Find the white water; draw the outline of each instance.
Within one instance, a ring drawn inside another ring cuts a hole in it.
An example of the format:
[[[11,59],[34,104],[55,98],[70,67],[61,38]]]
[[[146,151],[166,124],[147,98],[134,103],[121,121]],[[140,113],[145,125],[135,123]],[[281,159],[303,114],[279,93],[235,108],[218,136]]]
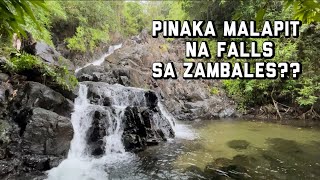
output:
[[[194,132],[190,126],[177,122],[174,118],[167,110],[159,100],[158,105],[158,106],[162,115],[169,121],[171,126],[173,129],[175,133],[175,138],[189,140],[193,140],[197,138],[198,138],[197,134]]]
[[[122,124],[122,120],[124,115],[124,111],[127,106],[146,106],[146,102],[143,89],[128,87],[124,87],[120,85],[107,85],[103,83],[96,82],[97,88],[99,88],[94,90],[102,97],[109,97],[111,100],[111,108],[107,108],[99,105],[90,104],[90,103],[87,97],[88,93],[88,88],[84,83],[80,83],[79,94],[74,103],[74,111],[71,118],[74,131],[74,136],[71,142],[67,159],[61,162],[59,166],[48,171],[48,180],[104,180],[108,179],[108,174],[105,167],[110,166],[115,167],[119,164],[124,163],[128,163],[136,158],[133,154],[126,152],[122,140],[123,129]],[[103,112],[107,115],[104,120],[108,122],[109,126],[106,130],[106,135],[104,138],[105,148],[105,152],[103,156],[97,158],[90,155],[90,150],[87,143],[87,133],[91,126],[93,118],[93,114],[96,110]],[[176,136],[183,139],[192,139],[193,132],[186,126],[179,124],[175,125],[173,117],[166,110],[163,105],[159,101],[158,106],[161,113],[156,115],[159,117],[154,117],[155,120],[160,127],[160,121],[165,119],[169,122],[171,127],[175,130]],[[106,57],[122,46],[120,45],[110,47],[108,52],[100,59],[88,64],[84,67],[91,65],[101,65]],[[163,132],[168,135],[170,133],[165,131]],[[76,70],[79,71],[81,67]]]
[[[103,108],[102,106],[90,104],[87,98],[88,88],[85,84],[80,84],[79,91],[79,95],[75,101],[75,108],[71,118],[74,131],[74,136],[70,148],[67,159],[62,162],[58,167],[54,168],[48,172],[48,180],[71,180],[75,179],[80,180],[100,180],[107,179],[108,175],[105,169],[105,165],[111,165],[115,163],[119,163],[132,160],[134,158],[133,154],[125,152],[125,150],[121,139],[123,131],[121,127],[125,106],[117,106],[117,104],[123,104],[118,101],[114,101],[116,105],[112,106],[114,112],[109,108]],[[92,114],[97,109],[106,113],[108,115],[105,119],[108,123],[107,134],[104,138],[105,146],[105,154],[99,158],[92,157],[90,154],[89,148],[86,141],[87,131],[91,126],[93,117]],[[127,100],[124,104],[131,104]],[[109,91],[105,90],[108,93],[112,93]]]
[[[90,63],[87,63],[85,66],[77,68],[75,71],[76,73],[83,68],[90,66],[90,65],[99,66],[104,62],[106,57],[107,57],[113,53],[114,53],[114,51],[122,47],[122,44],[117,44],[119,45],[110,46],[107,53],[103,54],[103,56],[99,58],[100,59],[94,61]]]

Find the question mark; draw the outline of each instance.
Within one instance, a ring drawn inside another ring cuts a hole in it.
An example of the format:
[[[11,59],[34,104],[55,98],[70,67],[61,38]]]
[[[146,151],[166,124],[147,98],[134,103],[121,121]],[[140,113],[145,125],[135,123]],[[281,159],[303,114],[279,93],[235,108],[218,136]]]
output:
[[[285,63],[279,63],[278,66],[280,69],[280,77],[282,78],[286,78],[288,73],[289,73],[289,65],[286,61]]]
[[[293,63],[290,63],[290,67],[292,70],[292,77],[295,79],[297,79],[299,75],[302,71],[302,68],[301,63],[297,62]]]

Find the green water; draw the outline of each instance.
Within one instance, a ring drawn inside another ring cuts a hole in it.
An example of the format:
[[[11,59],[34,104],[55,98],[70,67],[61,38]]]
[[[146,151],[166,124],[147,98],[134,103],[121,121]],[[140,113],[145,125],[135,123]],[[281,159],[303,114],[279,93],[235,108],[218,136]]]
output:
[[[178,137],[165,143],[150,147],[139,153],[134,161],[122,162],[106,169],[111,179],[140,180],[163,180],[218,179],[263,179],[270,180],[274,179],[279,180],[311,180],[320,179],[320,129],[315,126],[317,123],[308,128],[293,126],[294,121],[285,122],[292,125],[283,125],[275,123],[269,123],[257,121],[231,120],[224,120],[218,121],[196,121],[187,123],[189,128],[194,131],[198,138],[193,140]],[[177,131],[187,137],[191,133],[183,128]]]
[[[194,126],[200,139],[192,141],[184,142],[187,152],[178,155],[173,165],[175,168],[185,172],[191,172],[194,174],[200,174],[199,179],[206,179],[210,178],[219,179],[297,179],[320,179],[320,129],[303,128],[272,123],[245,121],[225,121],[203,121]]]

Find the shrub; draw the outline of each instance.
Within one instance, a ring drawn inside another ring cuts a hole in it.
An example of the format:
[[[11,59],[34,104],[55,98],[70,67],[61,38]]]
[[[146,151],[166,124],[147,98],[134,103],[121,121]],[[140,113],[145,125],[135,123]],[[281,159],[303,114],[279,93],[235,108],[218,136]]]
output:
[[[21,54],[17,54],[15,57],[11,58],[6,67],[7,70],[17,73],[21,73],[25,72],[32,71],[40,73],[43,78],[44,82],[47,78],[63,88],[63,89],[68,90],[72,90],[78,83],[77,79],[76,78],[73,74],[70,74],[69,70],[64,66],[55,66],[45,63],[37,57],[29,54],[23,53]]]

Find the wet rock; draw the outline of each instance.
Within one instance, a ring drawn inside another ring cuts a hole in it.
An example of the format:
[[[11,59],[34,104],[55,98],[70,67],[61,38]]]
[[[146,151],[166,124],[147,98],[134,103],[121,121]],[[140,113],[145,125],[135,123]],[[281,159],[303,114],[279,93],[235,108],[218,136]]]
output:
[[[124,129],[123,138],[124,144],[126,149],[129,150],[133,151],[137,151],[145,149],[146,145],[147,132],[147,128],[142,118],[140,113],[140,109],[136,107],[127,107],[125,111]],[[153,133],[152,136],[154,136]]]
[[[0,110],[0,112],[4,110],[3,108],[8,104],[9,98],[13,92],[13,88],[11,84],[3,82],[0,82],[0,106],[2,110]]]
[[[157,145],[162,141],[166,141],[168,136],[173,138],[173,132],[169,124],[168,125],[164,119],[162,123],[160,119],[157,119],[161,116],[155,111],[150,109],[134,107],[127,107],[125,112],[124,127],[123,139],[124,143],[126,149],[130,151],[137,151],[142,150],[146,148],[146,146]]]
[[[31,112],[30,116],[25,121],[25,127],[21,127],[21,147],[22,151],[27,152],[31,154],[48,155],[66,155],[68,151],[70,146],[70,142],[73,136],[73,130],[72,125],[69,118],[64,117],[57,114],[53,112],[40,108],[34,108]]]
[[[258,160],[254,157],[245,155],[237,155],[233,157],[232,162],[236,164],[247,166],[254,166],[254,165],[257,161]]]
[[[294,154],[298,154],[303,152],[303,150],[299,144],[295,141],[294,140],[290,140],[279,138],[270,138],[266,141],[269,145],[271,150],[273,150],[277,152],[294,155]]]
[[[28,167],[33,168],[37,170],[42,171],[49,170],[51,168],[50,165],[50,158],[46,156],[38,156],[40,155],[34,156],[26,155],[22,157],[23,164]]]
[[[250,143],[248,141],[244,140],[231,140],[233,141],[229,141],[227,144],[230,148],[238,150],[243,150],[248,148],[246,147],[248,147]]]
[[[227,158],[218,158],[214,161],[213,165],[217,168],[220,168],[226,166],[228,166],[232,164],[232,160],[231,160]]]
[[[246,179],[250,177],[247,173],[248,172],[246,168],[242,166],[236,165],[229,165],[231,166],[223,167],[222,166],[221,171],[226,172],[227,172],[228,176],[232,178],[233,179]]]
[[[1,119],[0,120],[0,160],[3,159],[7,158],[8,154],[7,153],[7,147],[10,141],[10,132],[11,128],[9,123],[7,123],[9,122]]]
[[[156,107],[158,103],[158,99],[157,96],[154,91],[147,91],[145,94],[145,96],[147,104],[148,107],[152,108]]]
[[[29,109],[33,107],[38,107],[52,111],[62,116],[69,117],[71,117],[71,114],[73,110],[73,103],[69,100],[59,93],[44,85],[36,82],[27,82],[26,84],[22,86],[18,89],[16,97],[13,100],[12,106],[11,106],[14,117],[13,116],[14,119],[20,116],[23,111]]]
[[[104,154],[104,148],[105,144],[103,139],[106,135],[106,133],[107,125],[106,120],[108,117],[106,113],[102,111],[98,111],[98,110],[94,112],[92,124],[87,133],[88,135],[87,134],[88,139],[87,142],[90,148],[91,154],[95,156],[99,156]]]
[[[198,179],[204,179],[206,178],[206,174],[201,170],[202,169],[196,166],[192,165],[193,166],[190,166],[185,169],[185,173],[192,177],[193,180],[193,178]]]
[[[81,69],[76,73],[76,77],[80,80],[82,79],[82,76],[91,76],[91,79],[93,79],[93,73],[102,73],[104,72],[104,68],[100,66],[88,65],[90,66],[85,67]]]
[[[209,177],[209,179],[247,179],[251,177],[248,173],[248,171],[245,167],[238,165],[234,164],[223,166],[218,168],[214,165],[213,164],[211,165],[207,165],[205,169],[204,168],[204,173],[206,177]]]

